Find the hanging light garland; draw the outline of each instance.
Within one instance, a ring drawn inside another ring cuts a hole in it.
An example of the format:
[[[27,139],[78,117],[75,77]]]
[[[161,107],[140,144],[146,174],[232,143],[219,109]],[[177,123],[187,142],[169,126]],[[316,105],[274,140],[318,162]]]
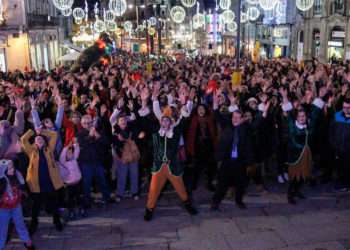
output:
[[[235,13],[231,10],[226,10],[221,14],[222,18],[222,19],[225,24],[232,23],[234,21],[235,17]]]
[[[260,14],[260,12],[258,8],[254,6],[250,6],[252,7],[249,7],[247,11],[248,19],[251,21],[255,21],[259,18]]]
[[[275,5],[277,4],[278,0],[259,0],[259,4],[262,9],[266,10],[270,10],[274,9]]]
[[[76,21],[80,21],[78,20],[82,21],[84,19],[85,15],[85,11],[81,8],[74,8],[72,12],[73,16],[75,20]]]
[[[194,15],[193,18],[193,28],[196,29],[203,27],[205,24],[205,15],[200,13],[198,13]]]
[[[229,32],[233,32],[237,31],[238,26],[236,22],[234,20],[234,22],[227,24],[226,27]]]
[[[296,6],[299,10],[303,11],[307,11],[307,10],[311,9],[314,4],[314,0],[296,0]]]
[[[127,7],[127,3],[126,0],[110,0],[109,3],[109,9],[114,12],[115,16],[119,17],[123,15],[126,11]]]
[[[81,34],[82,33],[86,32],[86,29],[87,27],[83,25],[82,24],[79,28]]]
[[[117,28],[115,32],[116,35],[119,36],[123,33],[123,30],[121,28]]]
[[[148,29],[148,33],[150,36],[154,36],[156,32],[155,28],[153,27],[149,27]]]
[[[74,1],[75,0],[52,0],[53,3],[56,8],[62,11],[63,10],[64,10],[72,8]]]
[[[114,21],[115,17],[115,15],[113,11],[112,10],[108,10],[105,12],[104,19],[105,17],[105,21]]]
[[[276,4],[275,9],[275,11],[278,17],[279,16],[284,16],[286,12],[286,9],[284,4],[280,1]]]
[[[114,32],[116,31],[118,27],[117,28],[117,24],[114,20],[112,21],[107,21],[105,22],[106,30],[113,32]]]
[[[246,0],[248,4],[255,5],[259,4],[259,0]]]
[[[219,6],[222,10],[226,10],[230,8],[231,4],[231,0],[220,0],[219,5]]]
[[[196,3],[196,0],[181,0],[181,2],[184,6],[188,8],[192,8]]]
[[[105,22],[104,22],[101,20],[96,20],[94,24],[94,30],[98,33],[104,32],[106,29],[106,27]]]
[[[157,19],[154,17],[150,17],[148,20],[148,24],[152,26],[155,26],[157,23]]]
[[[66,17],[68,17],[72,15],[72,9],[71,8],[67,8],[69,9],[61,10],[61,14]]]
[[[130,33],[132,31],[133,25],[131,21],[125,21],[123,25],[123,26],[125,30],[126,31]]]
[[[173,7],[172,7],[170,11],[170,15],[172,19],[175,23],[181,23],[185,20],[186,14],[185,9],[181,6],[175,6]]]
[[[243,12],[241,12],[241,23],[245,23],[249,20],[248,15],[247,13]]]

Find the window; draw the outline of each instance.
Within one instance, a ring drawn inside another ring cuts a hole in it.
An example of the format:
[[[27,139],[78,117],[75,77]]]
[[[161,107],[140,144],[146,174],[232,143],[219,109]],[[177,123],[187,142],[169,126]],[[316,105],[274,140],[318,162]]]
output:
[[[344,14],[345,7],[344,4],[344,0],[334,0],[334,13],[336,13],[342,15]]]
[[[323,0],[315,0],[314,5],[314,15],[320,15],[322,14],[323,4]]]

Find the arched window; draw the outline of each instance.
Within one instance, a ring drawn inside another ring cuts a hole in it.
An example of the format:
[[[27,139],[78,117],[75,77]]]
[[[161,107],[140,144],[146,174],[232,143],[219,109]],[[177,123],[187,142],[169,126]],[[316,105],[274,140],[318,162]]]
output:
[[[299,43],[303,43],[304,41],[304,33],[302,29],[299,33]]]
[[[314,10],[313,8],[314,14],[315,15],[321,15],[322,13],[323,6],[324,2],[324,0],[315,0],[314,5]]]
[[[313,37],[312,52],[313,56],[317,58],[319,56],[320,48],[320,30],[318,29],[314,29],[313,32]]]
[[[345,1],[343,0],[334,0],[333,3],[333,5],[334,13],[338,14],[343,15],[345,11]]]

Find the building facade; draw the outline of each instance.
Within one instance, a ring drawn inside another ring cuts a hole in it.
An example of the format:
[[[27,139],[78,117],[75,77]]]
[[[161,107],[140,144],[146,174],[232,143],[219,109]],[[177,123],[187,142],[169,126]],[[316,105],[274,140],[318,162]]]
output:
[[[323,62],[328,62],[335,59],[342,60],[350,60],[350,23],[349,19],[350,13],[350,0],[315,0],[313,8],[304,13],[298,12],[299,20],[296,24],[293,39],[294,48],[292,56],[299,60],[309,60],[313,58],[317,58]]]
[[[18,69],[22,70],[27,69],[35,69],[37,70],[44,69],[48,70],[58,64],[57,60],[61,55],[61,51],[60,44],[63,40],[65,36],[64,25],[60,25],[63,20],[59,17],[58,12],[50,0],[1,0],[3,8],[2,16],[4,20],[0,26],[0,70],[10,71]]]

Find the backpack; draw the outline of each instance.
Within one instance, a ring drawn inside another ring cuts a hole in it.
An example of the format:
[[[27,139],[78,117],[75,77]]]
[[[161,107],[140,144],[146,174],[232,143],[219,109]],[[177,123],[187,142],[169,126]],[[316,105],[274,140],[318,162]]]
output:
[[[133,162],[138,162],[140,158],[140,152],[135,142],[129,138],[125,141],[122,151],[122,154],[121,159],[124,164],[135,163]]]

